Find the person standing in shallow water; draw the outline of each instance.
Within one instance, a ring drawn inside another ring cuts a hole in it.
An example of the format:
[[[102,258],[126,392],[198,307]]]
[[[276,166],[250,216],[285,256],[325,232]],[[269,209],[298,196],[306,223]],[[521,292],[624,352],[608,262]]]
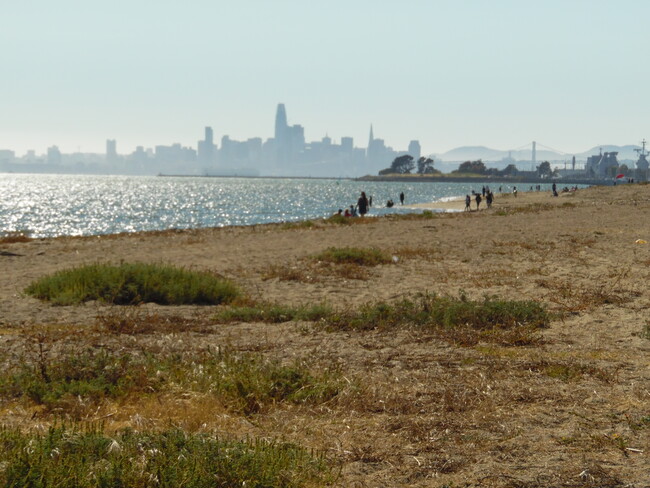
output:
[[[405,196],[403,192],[401,192],[400,195],[400,200],[402,206],[404,204]]]
[[[358,200],[357,206],[359,214],[359,215],[363,217],[367,212],[369,207],[369,202],[366,196],[365,192],[362,191],[361,194],[360,198]]]

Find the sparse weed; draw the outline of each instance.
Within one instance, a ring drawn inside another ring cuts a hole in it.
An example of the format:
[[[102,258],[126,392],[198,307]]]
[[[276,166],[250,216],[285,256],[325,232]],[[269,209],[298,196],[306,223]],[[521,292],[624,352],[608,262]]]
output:
[[[382,264],[388,264],[392,262],[392,257],[387,253],[376,248],[363,248],[347,247],[339,248],[331,247],[322,252],[312,256],[312,259],[316,261],[337,264],[355,264],[361,266],[376,266]]]
[[[310,220],[302,220],[304,221],[292,222],[286,222],[281,224],[281,228],[284,230],[302,230],[315,228],[316,224]]]
[[[267,267],[262,273],[262,279],[266,280],[278,278],[281,281],[316,282],[321,281],[318,274],[308,267],[303,265],[281,265],[275,264]]]
[[[432,219],[437,218],[445,214],[442,212],[434,212],[430,210],[424,210],[421,212],[417,212],[398,214],[393,214],[385,215],[383,218],[390,220],[398,220],[402,221],[405,220],[409,221],[414,220],[428,220]]]
[[[20,243],[29,242],[33,239],[23,232],[5,232],[0,235],[0,244]]]
[[[253,353],[234,353],[222,351],[183,355],[175,354],[159,357],[149,354],[138,356],[101,350],[88,349],[81,351],[71,351],[54,359],[46,355],[34,364],[23,363],[0,374],[0,398],[23,398],[43,407],[45,412],[68,418],[79,419],[105,399],[119,399],[135,394],[155,393],[163,388],[214,394],[230,410],[248,415],[257,413],[276,403],[317,403],[329,400],[338,394],[343,386],[336,371],[325,371],[316,375],[311,373],[305,364],[299,361],[286,365]]]
[[[540,372],[551,378],[556,379],[569,383],[578,381],[586,375],[604,382],[611,382],[614,378],[614,374],[608,371],[589,364],[575,361],[563,361],[541,360],[542,361],[528,362],[521,366],[532,371]]]
[[[579,285],[575,282],[563,279],[539,279],[535,281],[537,285],[550,291],[547,299],[558,307],[561,312],[568,313],[578,313],[598,306],[611,304],[618,305],[629,302],[636,293],[632,290],[619,289],[618,285],[624,276],[628,274],[629,270],[623,270],[605,278],[597,277],[589,280],[594,286]]]
[[[137,309],[123,308],[125,309],[112,309],[107,312],[99,314],[96,318],[95,323],[95,330],[102,332],[107,332],[113,334],[126,334],[130,335],[162,333],[175,333],[191,331],[204,333],[210,331],[209,324],[204,320],[187,318],[177,315],[164,315],[153,313],[142,312]]]
[[[640,336],[643,338],[650,340],[650,321],[646,321],[641,331]]]

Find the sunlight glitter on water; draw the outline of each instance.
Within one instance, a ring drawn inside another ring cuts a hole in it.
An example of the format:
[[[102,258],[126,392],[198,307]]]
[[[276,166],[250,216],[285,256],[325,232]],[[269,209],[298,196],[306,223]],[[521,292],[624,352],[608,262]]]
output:
[[[355,205],[361,191],[373,196],[374,205],[369,215],[410,212],[415,210],[401,207],[386,208],[385,203],[389,198],[399,203],[399,192],[405,192],[407,204],[430,202],[445,198],[463,196],[474,188],[480,190],[482,183],[430,183],[366,182],[347,180],[305,179],[168,177],[72,175],[34,175],[0,174],[0,234],[11,232],[29,232],[32,237],[51,237],[65,235],[87,235],[181,228],[216,227],[302,220],[328,217],[340,209]]]

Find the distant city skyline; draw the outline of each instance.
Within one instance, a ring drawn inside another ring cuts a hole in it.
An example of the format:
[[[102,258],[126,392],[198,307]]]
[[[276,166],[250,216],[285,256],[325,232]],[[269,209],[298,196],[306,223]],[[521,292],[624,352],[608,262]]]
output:
[[[284,102],[305,128],[306,140],[320,139],[325,133],[337,141],[344,136],[365,141],[370,123],[392,147],[405,148],[413,138],[420,141],[423,153],[439,153],[465,145],[514,149],[535,139],[570,154],[598,144],[634,144],[650,134],[646,107],[647,47],[650,43],[650,32],[640,20],[650,17],[650,2],[637,0],[549,0],[542,2],[515,0],[416,0],[389,2],[331,0],[325,4],[297,0],[217,2],[207,0],[143,2],[120,0],[104,3],[75,0],[32,0],[5,4],[0,32],[0,94],[0,148],[13,148],[19,155],[30,149],[42,152],[56,143],[63,152],[102,152],[107,138],[116,140],[121,152],[163,144],[195,145],[197,128],[212,126],[214,133],[238,140],[273,137],[273,111],[278,101]]]

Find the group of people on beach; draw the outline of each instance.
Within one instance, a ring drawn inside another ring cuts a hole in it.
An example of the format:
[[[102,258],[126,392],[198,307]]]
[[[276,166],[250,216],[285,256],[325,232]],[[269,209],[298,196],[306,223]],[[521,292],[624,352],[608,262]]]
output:
[[[368,213],[369,210],[372,206],[373,199],[372,195],[367,197],[365,192],[362,191],[356,205],[351,205],[344,210],[340,208],[335,215],[340,215],[346,217],[352,217],[363,216]],[[404,192],[400,192],[399,198],[401,205],[404,205],[405,197]],[[394,203],[392,199],[387,200],[386,207],[390,208],[394,206]]]
[[[477,212],[480,208],[480,205],[483,199],[485,199],[488,209],[491,208],[492,203],[494,199],[493,193],[488,186],[483,186],[481,192],[477,192],[472,189],[472,194],[474,197],[476,204],[476,208]],[[468,193],[465,199],[465,211],[471,211],[471,203],[472,199]],[[516,186],[515,189],[516,192]]]

